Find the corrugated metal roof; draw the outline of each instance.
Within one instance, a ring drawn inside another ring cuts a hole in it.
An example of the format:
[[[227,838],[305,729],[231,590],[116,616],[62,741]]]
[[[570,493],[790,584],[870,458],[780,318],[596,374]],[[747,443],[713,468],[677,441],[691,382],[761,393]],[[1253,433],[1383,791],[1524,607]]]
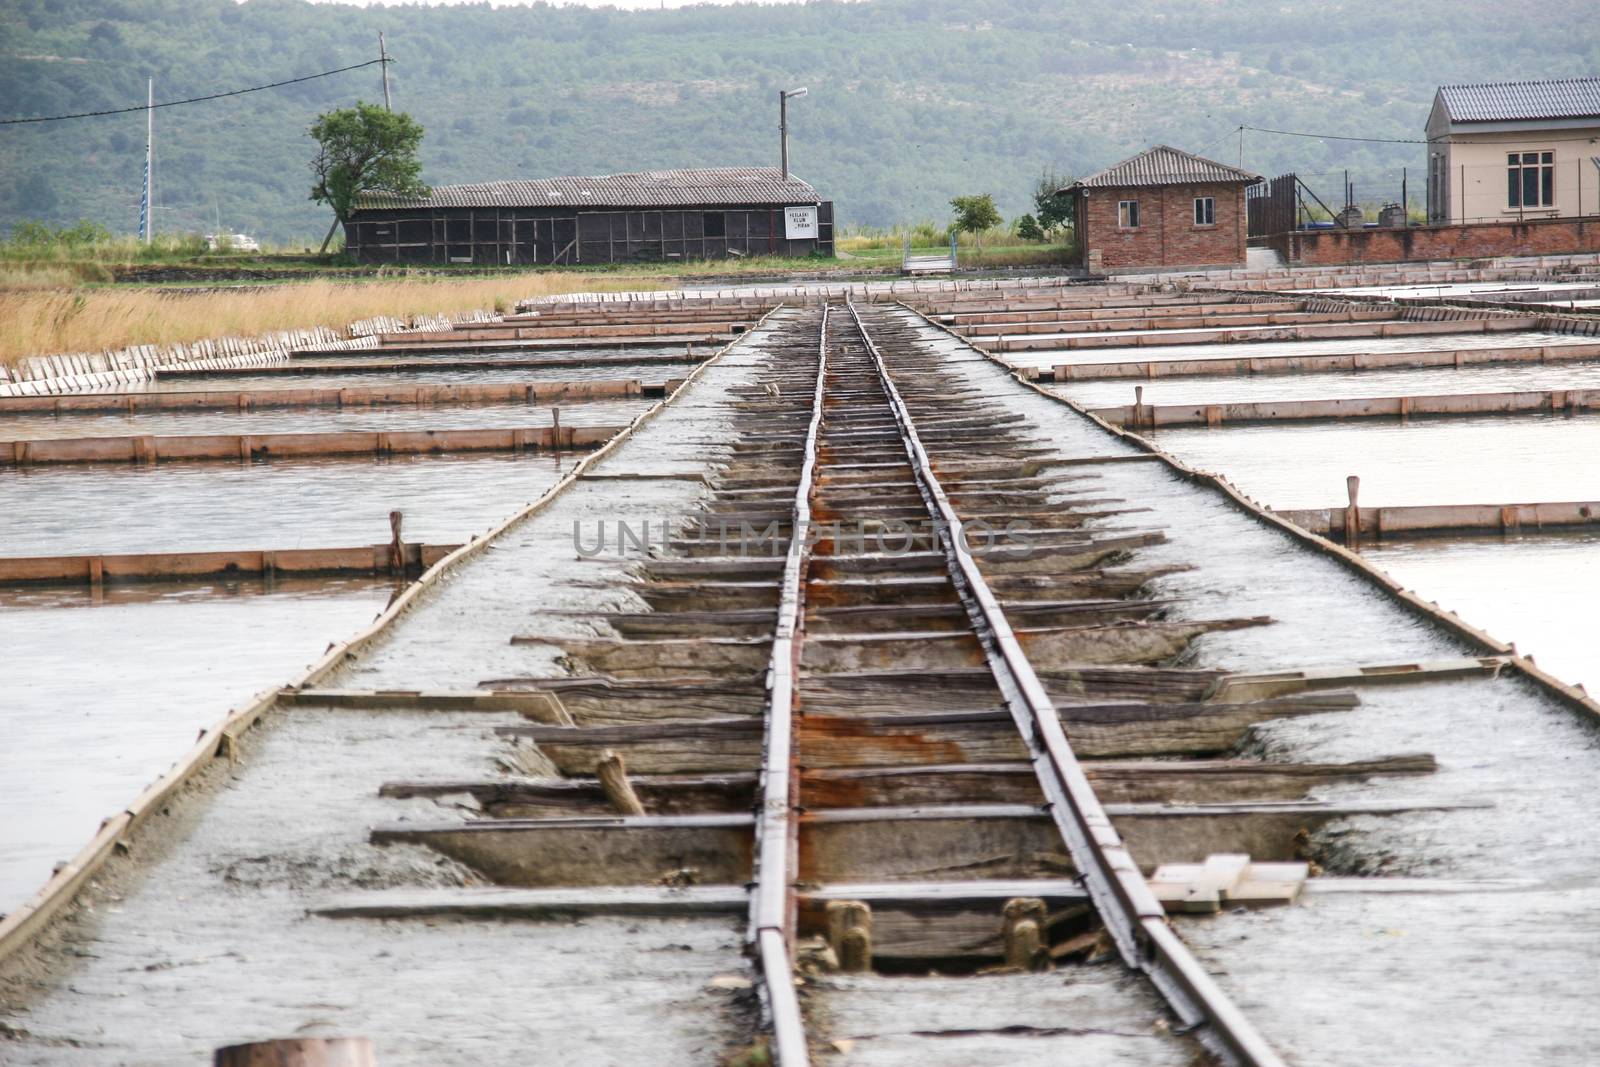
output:
[[[1259,175],[1165,145],[1157,145],[1123,161],[1078,180],[1070,187],[1128,187],[1230,182],[1254,183],[1261,180]]]
[[[1600,76],[1551,80],[1440,86],[1438,93],[1452,122],[1479,122],[1600,117]]]
[[[563,177],[433,187],[431,196],[424,198],[397,197],[381,192],[366,193],[356,199],[356,209],[496,207],[541,207],[574,205],[585,208],[623,208],[757,204],[816,204],[820,197],[811,185],[792,175],[785,180],[776,168],[726,167],[716,168],[663,170],[596,176]]]

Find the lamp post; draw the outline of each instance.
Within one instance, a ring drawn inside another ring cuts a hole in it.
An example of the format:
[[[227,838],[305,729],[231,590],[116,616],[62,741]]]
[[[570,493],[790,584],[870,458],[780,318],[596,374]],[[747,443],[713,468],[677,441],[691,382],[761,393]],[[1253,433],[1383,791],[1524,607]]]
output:
[[[803,87],[792,90],[780,90],[780,133],[781,155],[781,171],[783,179],[787,180],[789,176],[787,133],[787,103],[789,99],[803,97],[808,94],[808,88]]]

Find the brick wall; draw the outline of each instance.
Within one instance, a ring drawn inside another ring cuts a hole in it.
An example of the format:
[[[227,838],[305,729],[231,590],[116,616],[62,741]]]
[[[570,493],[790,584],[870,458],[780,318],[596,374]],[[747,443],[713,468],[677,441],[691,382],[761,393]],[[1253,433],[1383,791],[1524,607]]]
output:
[[[1085,266],[1092,266],[1092,254],[1098,250],[1099,267],[1109,270],[1242,266],[1246,260],[1246,231],[1244,185],[1240,183],[1081,189],[1077,206],[1080,241]],[[1215,224],[1198,228],[1194,223],[1194,198],[1208,196],[1215,198]],[[1134,230],[1118,227],[1119,201],[1138,200],[1140,225]]]
[[[1303,231],[1285,235],[1289,263],[1297,265],[1346,265],[1355,264],[1600,252],[1600,218],[1582,219],[1557,219],[1398,228],[1375,228],[1345,231],[1335,230]]]

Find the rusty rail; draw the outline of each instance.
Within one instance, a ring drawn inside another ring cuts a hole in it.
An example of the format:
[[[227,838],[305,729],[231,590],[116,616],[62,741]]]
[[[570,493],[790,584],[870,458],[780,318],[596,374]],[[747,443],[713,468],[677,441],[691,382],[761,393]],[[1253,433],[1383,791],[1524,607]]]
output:
[[[767,683],[769,693],[760,788],[760,807],[756,825],[756,887],[751,900],[751,937],[756,949],[772,1027],[776,1062],[783,1067],[805,1067],[809,1062],[808,1048],[793,976],[794,884],[797,869],[798,833],[793,811],[797,795],[794,707],[796,702],[803,625],[806,577],[812,546],[806,532],[811,520],[810,500],[814,484],[825,387],[828,309],[823,308],[816,382],[799,480],[795,491],[792,534],[785,559]]]
[[[950,574],[985,652],[986,659],[1025,744],[1052,816],[1093,903],[1125,964],[1149,979],[1187,1029],[1195,1029],[1197,1038],[1224,1062],[1249,1067],[1281,1067],[1283,1061],[1203,969],[1166,922],[1165,912],[1112,824],[1067,739],[1056,709],[966,545],[962,521],[946,495],[880,350],[872,340],[852,303],[849,312],[874,361],[930,514],[938,528]]]

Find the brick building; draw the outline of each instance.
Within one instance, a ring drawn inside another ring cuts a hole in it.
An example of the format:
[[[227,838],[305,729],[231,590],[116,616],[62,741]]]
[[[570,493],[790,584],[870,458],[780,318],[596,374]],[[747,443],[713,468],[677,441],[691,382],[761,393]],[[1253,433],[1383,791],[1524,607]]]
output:
[[[1243,267],[1245,263],[1247,238],[1245,188],[1262,180],[1258,175],[1161,144],[1073,183],[1059,192],[1073,197],[1077,239],[1083,266],[1091,272]]]

